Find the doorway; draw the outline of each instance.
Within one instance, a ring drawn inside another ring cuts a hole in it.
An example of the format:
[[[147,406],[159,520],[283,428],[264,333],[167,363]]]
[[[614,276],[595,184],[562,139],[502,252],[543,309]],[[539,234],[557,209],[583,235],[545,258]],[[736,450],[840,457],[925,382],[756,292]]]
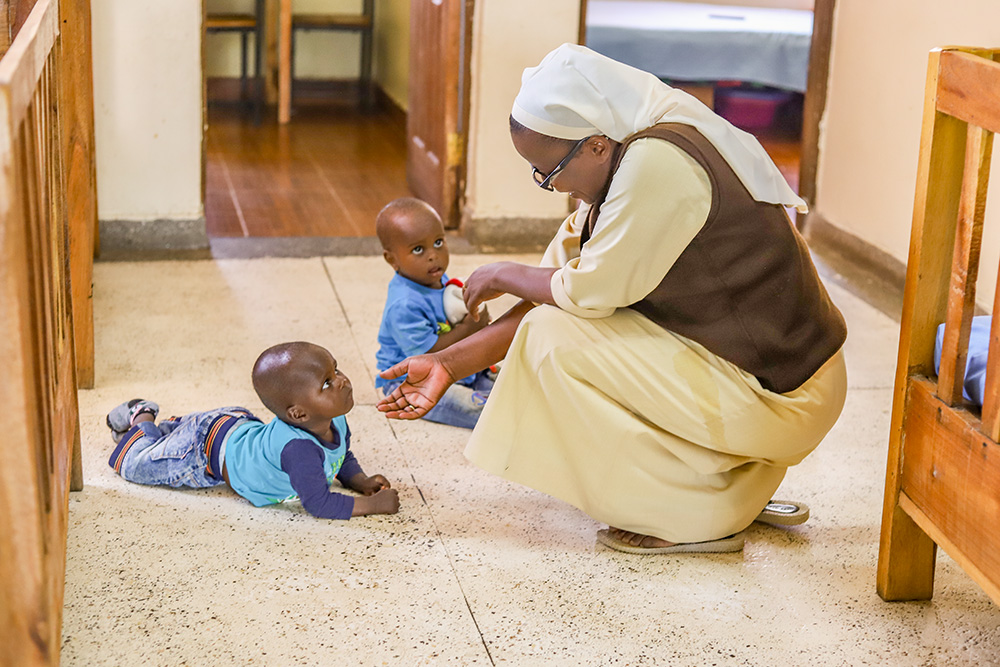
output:
[[[257,125],[239,102],[240,91],[231,52],[229,70],[213,65],[221,56],[206,52],[206,117],[204,190],[206,225],[210,238],[269,237],[373,237],[375,216],[384,204],[399,196],[416,195],[434,204],[450,228],[458,225],[465,184],[465,152],[468,110],[468,37],[471,33],[472,0],[411,0],[407,3],[375,3],[375,105],[359,105],[353,82],[342,79],[307,79],[298,83],[291,122],[281,125],[271,104]],[[423,31],[417,48],[410,48],[409,30]],[[388,92],[379,74],[403,84]],[[236,51],[237,42],[233,39],[228,50]],[[277,53],[276,45],[268,44],[268,50]],[[267,0],[272,9],[278,0]]]
[[[834,0],[702,0],[698,2],[635,2],[583,0],[581,7],[580,41],[604,54],[653,73],[673,86],[686,90],[734,124],[756,136],[791,186],[808,201],[814,200],[819,126],[825,103]]]
[[[257,22],[264,26],[261,77],[267,103],[259,117],[246,102],[245,51],[255,52],[255,34],[246,43],[233,33],[203,35],[206,113],[204,193],[206,228],[210,238],[340,238],[373,236],[375,216],[385,202],[408,193],[405,174],[405,116],[398,99],[405,105],[405,71],[402,88],[392,62],[405,58],[408,17],[398,3],[379,3],[374,32],[383,44],[373,49],[383,63],[378,97],[372,105],[361,105],[360,37],[356,34],[303,30],[296,33],[295,48],[289,51],[295,61],[296,91],[290,123],[279,124],[277,114],[279,15],[285,10],[349,13],[358,9],[349,2],[333,0],[291,4],[285,0],[203,0],[205,12],[258,12]],[[258,77],[254,67],[248,75]]]

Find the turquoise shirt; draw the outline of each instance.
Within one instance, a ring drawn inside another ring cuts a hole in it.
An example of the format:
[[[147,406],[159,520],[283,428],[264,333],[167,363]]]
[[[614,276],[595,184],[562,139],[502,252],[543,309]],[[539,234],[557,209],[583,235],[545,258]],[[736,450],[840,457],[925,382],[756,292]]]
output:
[[[345,415],[332,419],[332,426],[338,433],[338,447],[333,450],[323,446],[318,438],[307,431],[290,425],[276,418],[266,424],[255,421],[248,421],[235,427],[227,440],[225,454],[225,464],[230,486],[238,493],[258,507],[297,499],[297,493],[292,487],[288,476],[281,467],[281,455],[285,446],[292,440],[309,440],[316,443],[324,453],[324,469],[328,482],[332,484],[343,463],[347,449],[347,423]]]

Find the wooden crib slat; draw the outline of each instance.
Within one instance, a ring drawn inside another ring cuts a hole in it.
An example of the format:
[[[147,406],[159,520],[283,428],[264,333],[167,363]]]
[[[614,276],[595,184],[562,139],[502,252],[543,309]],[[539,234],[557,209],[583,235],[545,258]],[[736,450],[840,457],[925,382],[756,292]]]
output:
[[[967,346],[975,304],[976,280],[978,273],[992,142],[992,132],[969,124],[966,136],[965,161],[960,196],[946,318],[946,328],[943,342],[937,392],[941,399],[951,407],[961,403],[967,355]]]

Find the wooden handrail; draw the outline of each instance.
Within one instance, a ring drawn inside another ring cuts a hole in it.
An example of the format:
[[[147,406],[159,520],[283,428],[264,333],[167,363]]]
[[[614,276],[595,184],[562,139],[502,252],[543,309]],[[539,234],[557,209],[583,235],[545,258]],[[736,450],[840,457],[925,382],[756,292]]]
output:
[[[59,665],[69,491],[75,477],[79,484],[80,435],[69,271],[65,160],[60,118],[62,57],[57,0],[39,0],[0,61],[0,356],[4,361],[4,381],[0,383],[0,431],[5,437],[0,452],[0,630],[1,662],[14,665]]]

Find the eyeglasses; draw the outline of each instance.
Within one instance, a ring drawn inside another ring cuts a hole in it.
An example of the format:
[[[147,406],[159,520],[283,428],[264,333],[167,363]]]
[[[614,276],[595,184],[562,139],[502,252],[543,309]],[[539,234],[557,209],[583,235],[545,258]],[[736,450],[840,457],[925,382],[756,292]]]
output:
[[[569,152],[548,175],[544,175],[535,167],[532,168],[532,175],[533,179],[538,186],[548,191],[555,191],[551,181],[564,169],[581,148],[589,139],[599,135],[591,135],[578,140]]]

